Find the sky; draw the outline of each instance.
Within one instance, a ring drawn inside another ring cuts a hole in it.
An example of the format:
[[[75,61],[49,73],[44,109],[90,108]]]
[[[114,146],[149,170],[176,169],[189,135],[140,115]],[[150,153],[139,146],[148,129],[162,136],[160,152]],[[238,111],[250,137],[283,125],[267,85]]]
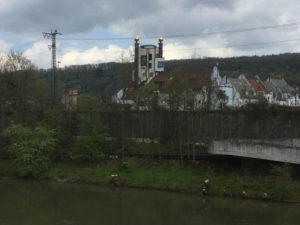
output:
[[[262,55],[300,52],[300,0],[294,0],[153,0],[149,1],[137,0],[0,0],[0,54],[6,54],[11,50],[21,52],[34,63],[37,67],[46,69],[51,67],[51,52],[48,47],[52,41],[43,37],[42,33],[56,29],[63,35],[57,35],[57,60],[59,67],[83,64],[91,64],[107,62],[121,62],[133,60],[133,51],[134,37],[139,35],[141,44],[156,44],[159,37],[164,37],[164,56],[166,60],[212,57],[222,57]]]

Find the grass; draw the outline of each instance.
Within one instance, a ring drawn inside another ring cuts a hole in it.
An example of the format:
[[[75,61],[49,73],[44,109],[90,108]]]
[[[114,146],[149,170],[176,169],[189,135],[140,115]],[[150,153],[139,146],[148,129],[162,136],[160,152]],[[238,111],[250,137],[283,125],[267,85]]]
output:
[[[107,185],[112,174],[117,174],[123,179],[125,187],[147,188],[173,191],[196,194],[201,192],[204,180],[209,178],[212,189],[212,194],[219,196],[224,195],[224,189],[228,195],[235,197],[241,197],[242,191],[246,191],[249,197],[261,199],[264,193],[268,194],[270,200],[289,201],[300,202],[300,182],[291,180],[288,175],[286,178],[283,173],[278,176],[247,176],[232,172],[226,172],[222,173],[213,171],[219,171],[220,169],[213,170],[212,167],[207,168],[199,166],[195,167],[187,166],[181,167],[178,162],[173,160],[158,162],[157,161],[147,162],[141,159],[131,159],[120,161],[105,161],[99,164],[89,165],[59,164],[55,165],[40,178],[44,179],[61,180],[68,182],[80,182]],[[14,171],[10,162],[0,161],[0,175],[14,175]]]

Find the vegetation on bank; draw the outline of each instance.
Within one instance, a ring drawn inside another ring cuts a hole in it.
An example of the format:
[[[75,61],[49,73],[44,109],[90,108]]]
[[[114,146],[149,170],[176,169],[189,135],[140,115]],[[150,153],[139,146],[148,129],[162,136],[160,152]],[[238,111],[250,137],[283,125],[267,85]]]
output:
[[[144,159],[131,158],[127,158],[122,160],[107,160],[92,164],[53,164],[50,169],[41,175],[39,179],[48,179],[55,180],[59,182],[74,182],[91,183],[104,185],[108,185],[110,179],[112,174],[117,174],[123,181],[124,187],[147,188],[195,194],[201,194],[202,189],[204,184],[204,180],[209,179],[212,190],[211,195],[230,197],[241,197],[244,190],[247,194],[247,198],[266,199],[264,192],[268,195],[267,199],[270,200],[294,202],[300,202],[300,182],[292,179],[291,176],[290,166],[286,164],[282,165],[270,165],[269,175],[247,175],[237,172],[229,171],[206,161],[200,161],[196,166],[181,166],[177,160],[168,160],[156,161]],[[0,161],[0,176],[13,176],[19,174],[11,161]]]

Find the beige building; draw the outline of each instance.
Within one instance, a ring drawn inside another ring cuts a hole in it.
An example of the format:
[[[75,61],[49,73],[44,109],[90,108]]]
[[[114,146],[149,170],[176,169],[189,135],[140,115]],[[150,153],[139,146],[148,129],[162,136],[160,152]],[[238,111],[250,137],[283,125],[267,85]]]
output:
[[[158,46],[152,45],[139,45],[139,39],[137,36],[135,39],[135,62],[134,79],[136,89],[137,87],[142,85],[151,81],[155,76],[164,71],[163,46],[163,39],[161,36],[158,40]]]
[[[78,95],[78,89],[71,89],[67,92],[69,93],[65,93],[62,99],[62,103],[64,104],[66,109],[70,109],[76,106],[77,105]]]

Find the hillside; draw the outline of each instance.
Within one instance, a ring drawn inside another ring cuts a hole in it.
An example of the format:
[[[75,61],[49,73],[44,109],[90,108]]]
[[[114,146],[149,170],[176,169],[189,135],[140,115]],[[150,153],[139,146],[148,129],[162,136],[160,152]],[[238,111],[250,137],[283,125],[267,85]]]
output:
[[[170,73],[175,67],[179,66],[183,67],[184,71],[187,73],[197,73],[200,71],[211,73],[210,72],[212,68],[217,62],[219,65],[219,70],[222,76],[227,75],[225,76],[235,77],[242,73],[249,76],[259,75],[262,79],[266,79],[268,76],[281,78],[283,77],[291,84],[296,86],[300,86],[300,53],[293,54],[285,54],[277,55],[261,56],[243,57],[221,58],[190,59],[186,60],[174,60],[166,62],[165,72]]]
[[[259,75],[262,79],[266,79],[268,76],[280,78],[280,77],[284,77],[289,84],[300,87],[300,53],[296,53],[292,54],[287,54],[263,56],[242,57],[222,58],[187,59],[183,60],[171,60],[165,62],[165,74],[171,73],[174,68],[181,67],[186,74],[210,73],[214,65],[219,64],[219,70],[222,76],[226,75],[231,77],[235,77],[242,73],[249,76]],[[99,98],[110,98],[111,95],[122,87],[128,86],[131,80],[133,67],[133,63],[104,63],[102,64],[71,66],[58,70],[57,75],[62,87],[67,90],[71,88],[78,88],[81,94],[90,94],[98,97]],[[51,70],[41,70],[40,73],[44,78],[48,78],[51,74]]]

